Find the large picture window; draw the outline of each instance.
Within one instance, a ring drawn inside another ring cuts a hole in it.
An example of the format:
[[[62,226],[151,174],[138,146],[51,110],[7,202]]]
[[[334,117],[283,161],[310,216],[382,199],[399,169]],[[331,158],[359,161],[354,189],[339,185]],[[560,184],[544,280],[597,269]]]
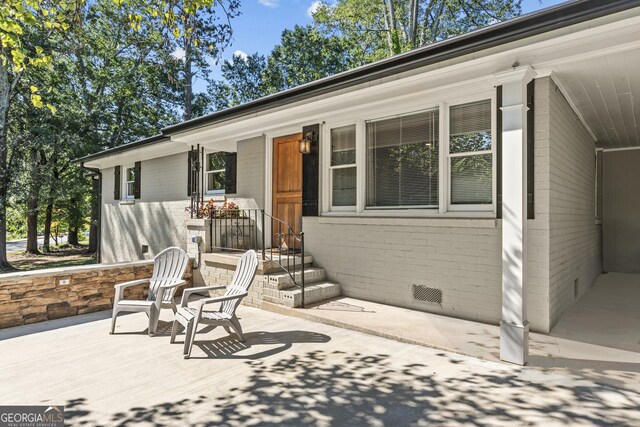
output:
[[[481,101],[451,106],[449,110],[449,151],[448,155],[450,176],[450,202],[451,206],[460,205],[491,205],[493,201],[493,168],[491,100]]]
[[[351,207],[356,205],[356,142],[355,138],[356,134],[356,128],[354,125],[331,129],[331,165],[330,165],[332,201],[332,206],[337,207]]]
[[[206,172],[205,170],[206,178],[206,194],[223,194],[225,191],[225,158],[223,153],[212,153],[207,155]]]
[[[439,173],[439,109],[432,110],[399,117],[366,122],[366,207],[371,208],[437,208],[439,203],[438,189]]]

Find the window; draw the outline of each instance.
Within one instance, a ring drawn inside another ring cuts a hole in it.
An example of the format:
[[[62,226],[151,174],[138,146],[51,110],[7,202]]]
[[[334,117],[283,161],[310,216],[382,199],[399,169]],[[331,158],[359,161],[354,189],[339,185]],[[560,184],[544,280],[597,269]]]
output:
[[[366,208],[388,208],[393,207],[412,208],[437,208],[439,203],[438,187],[439,175],[439,109],[431,110],[405,116],[366,122]]]
[[[206,172],[205,170],[206,178],[206,194],[223,194],[225,191],[225,157],[223,153],[212,153],[207,155]]]
[[[472,205],[479,209],[481,205],[491,205],[493,201],[493,164],[491,100],[480,101],[453,106],[449,108],[449,137],[448,164],[450,175],[450,204],[454,209],[455,206]]]
[[[126,169],[125,178],[125,199],[133,199],[135,194],[134,192],[135,186],[135,181],[136,169],[133,167]]]
[[[333,207],[352,207],[356,205],[356,129],[355,125],[331,129],[331,164],[330,164],[332,204]]]

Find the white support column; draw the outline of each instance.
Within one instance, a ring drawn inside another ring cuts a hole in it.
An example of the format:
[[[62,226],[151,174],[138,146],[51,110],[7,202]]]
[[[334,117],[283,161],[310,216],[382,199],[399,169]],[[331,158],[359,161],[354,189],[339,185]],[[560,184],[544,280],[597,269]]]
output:
[[[527,278],[526,271],[527,249],[527,177],[526,172],[527,160],[526,139],[527,135],[526,128],[527,124],[526,85],[533,79],[534,71],[527,66],[496,74],[497,85],[502,85],[502,129],[497,130],[502,133],[502,319],[500,325],[500,358],[505,361],[521,365],[527,364],[528,355],[529,323],[527,319]]]

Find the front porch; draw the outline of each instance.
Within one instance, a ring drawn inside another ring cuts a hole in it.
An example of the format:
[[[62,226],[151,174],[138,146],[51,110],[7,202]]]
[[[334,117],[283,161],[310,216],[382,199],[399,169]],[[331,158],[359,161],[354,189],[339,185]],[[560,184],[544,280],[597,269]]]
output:
[[[637,389],[640,379],[640,316],[637,303],[640,299],[640,275],[633,274],[611,273],[601,275],[593,286],[561,318],[549,334],[530,333],[529,366],[552,369],[556,371],[588,372],[591,378],[603,383],[613,385],[623,384],[631,389]],[[350,298],[340,298],[303,311],[287,310],[269,304],[263,305],[265,309],[404,342],[416,344],[497,362],[500,358],[500,326],[459,319]]]
[[[547,365],[523,368],[396,341],[242,306],[238,310],[248,340],[242,344],[219,329],[202,335],[191,359],[182,359],[181,344],[169,345],[170,316],[164,312],[157,337],[146,337],[146,317],[140,313],[123,316],[115,335],[108,335],[110,311],[1,330],[0,351],[4,358],[0,370],[0,393],[4,398],[3,404],[64,404],[67,425],[122,425],[126,423],[241,426],[256,423],[279,425],[469,425],[520,425],[545,424],[634,425],[640,418],[639,381],[637,353],[626,352],[627,358],[567,369]],[[485,332],[493,327],[476,324],[480,329],[466,331],[465,336],[481,345],[497,347],[497,341]],[[440,328],[429,314],[414,312],[413,329],[434,330]],[[532,334],[534,362],[547,360],[536,335]],[[407,310],[387,307],[396,316],[407,316]],[[598,358],[591,349],[580,357]],[[451,325],[456,319],[442,318]]]

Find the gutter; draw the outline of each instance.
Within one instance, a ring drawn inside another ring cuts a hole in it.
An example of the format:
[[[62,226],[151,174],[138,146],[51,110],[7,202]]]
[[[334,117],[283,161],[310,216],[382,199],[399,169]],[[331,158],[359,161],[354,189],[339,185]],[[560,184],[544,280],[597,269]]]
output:
[[[85,166],[84,162],[80,162],[80,167],[88,171],[93,180],[95,179],[94,176],[98,176],[98,180],[97,201],[98,207],[96,219],[97,221],[96,227],[97,227],[96,237],[97,241],[96,255],[96,259],[97,263],[101,263],[101,222],[102,200],[102,172],[98,169]],[[91,228],[90,233],[91,235]]]
[[[105,150],[85,156],[72,160],[72,163],[79,163],[81,164],[88,161],[116,154],[125,151],[161,142],[169,141],[171,139],[166,135],[159,134],[139,140],[116,147]],[[84,168],[88,170],[91,168]]]

